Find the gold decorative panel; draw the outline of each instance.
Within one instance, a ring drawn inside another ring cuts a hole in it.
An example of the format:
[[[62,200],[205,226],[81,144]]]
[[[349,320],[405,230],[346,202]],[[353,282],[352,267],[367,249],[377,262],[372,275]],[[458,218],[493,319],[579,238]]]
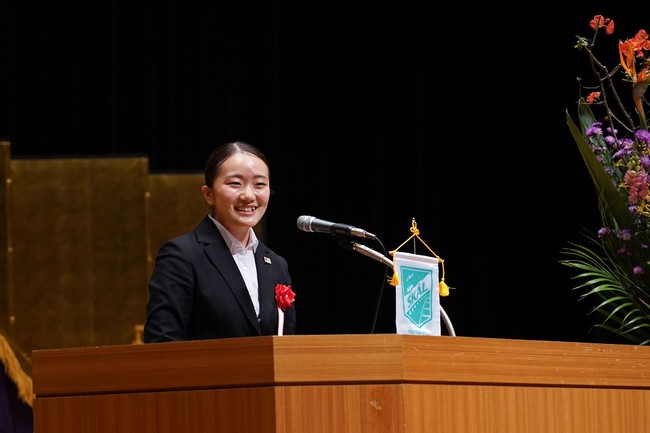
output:
[[[204,174],[148,174],[148,158],[137,157],[131,158],[10,159],[10,142],[0,142],[0,175],[6,182],[0,191],[0,332],[11,342],[24,371],[31,375],[31,351],[37,349],[114,345],[135,343],[145,319],[148,281],[156,254],[163,241],[192,229],[208,212],[200,190]]]
[[[203,217],[209,212],[201,192],[201,187],[204,183],[204,177],[202,173],[195,174],[150,174],[149,179],[149,194],[148,219],[150,223],[149,230],[150,237],[148,241],[149,247],[149,274],[153,267],[153,262],[160,247],[165,240],[181,234],[194,228]]]
[[[94,159],[40,159],[11,161],[9,222],[13,276],[11,291],[14,299],[14,336],[19,345],[31,349],[130,343],[132,339],[134,323],[142,323],[144,316],[143,304],[146,298],[146,245],[145,197],[149,164],[145,158],[98,158]]]
[[[10,153],[10,143],[5,141],[0,141],[0,180],[2,180],[3,186],[0,190],[0,332],[4,333],[6,337],[11,337],[9,334],[11,326],[11,314],[13,301],[11,298],[11,294],[8,289],[10,282],[8,255],[8,243],[7,212],[8,206],[7,201],[8,197],[7,188],[9,175]]]

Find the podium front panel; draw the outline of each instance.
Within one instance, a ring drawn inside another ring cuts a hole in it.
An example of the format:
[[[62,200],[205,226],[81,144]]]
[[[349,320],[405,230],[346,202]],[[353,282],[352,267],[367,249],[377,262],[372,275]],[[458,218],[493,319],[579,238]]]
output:
[[[35,433],[179,432],[190,433],[218,432],[293,433],[366,433],[373,430],[384,433],[637,433],[650,430],[650,347],[579,343],[436,336],[386,335],[281,336],[120,346],[44,350],[33,352]]]

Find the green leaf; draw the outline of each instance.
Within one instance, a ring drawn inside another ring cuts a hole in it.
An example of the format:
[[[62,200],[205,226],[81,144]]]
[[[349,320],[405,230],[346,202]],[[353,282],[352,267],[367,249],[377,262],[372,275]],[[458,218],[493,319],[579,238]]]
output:
[[[633,222],[631,213],[628,208],[627,204],[613,183],[611,178],[600,163],[587,143],[582,131],[584,131],[593,124],[596,120],[593,114],[587,104],[579,104],[579,114],[582,130],[579,129],[567,111],[566,116],[567,122],[571,133],[578,147],[595,187],[598,198],[604,208],[620,227],[632,227]]]
[[[561,252],[569,258],[559,262],[564,265],[579,271],[572,279],[581,281],[573,289],[581,292],[580,299],[594,301],[592,312],[602,315],[604,321],[594,326],[609,331],[636,344],[650,344],[650,316],[643,308],[643,302],[634,292],[634,284],[624,272],[617,266],[608,252],[605,245],[595,237],[587,236],[589,242],[595,249],[582,245],[572,243]]]

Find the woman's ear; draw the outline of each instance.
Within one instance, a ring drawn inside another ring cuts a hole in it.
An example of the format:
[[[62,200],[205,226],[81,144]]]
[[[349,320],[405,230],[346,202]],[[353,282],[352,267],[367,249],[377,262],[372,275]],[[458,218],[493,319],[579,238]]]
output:
[[[213,206],[214,202],[214,198],[212,190],[206,185],[201,186],[201,191],[206,202],[210,207]]]

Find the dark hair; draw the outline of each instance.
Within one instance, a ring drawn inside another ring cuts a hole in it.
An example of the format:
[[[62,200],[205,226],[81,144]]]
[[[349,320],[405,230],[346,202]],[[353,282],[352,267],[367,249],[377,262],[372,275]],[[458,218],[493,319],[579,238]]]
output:
[[[269,167],[268,161],[265,155],[256,147],[248,143],[239,141],[235,141],[224,144],[214,149],[206,161],[205,172],[205,184],[209,187],[211,187],[224,161],[234,154],[237,153],[249,153],[259,158]]]

